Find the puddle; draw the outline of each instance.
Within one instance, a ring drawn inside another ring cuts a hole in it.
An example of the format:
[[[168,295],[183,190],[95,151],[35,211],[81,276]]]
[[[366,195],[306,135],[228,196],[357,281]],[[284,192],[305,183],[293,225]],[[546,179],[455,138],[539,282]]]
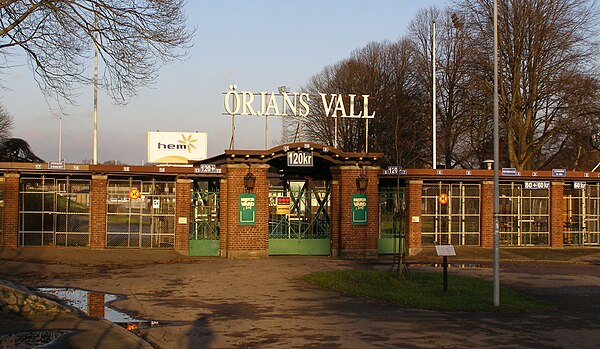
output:
[[[140,329],[168,324],[164,322],[153,321],[135,318],[126,313],[117,310],[110,307],[111,303],[122,298],[122,296],[114,294],[96,292],[73,288],[44,287],[40,288],[36,288],[35,291],[51,295],[80,310],[89,316],[95,318],[102,318],[119,325],[133,332]]]
[[[490,265],[477,263],[448,263],[448,268],[470,269],[477,268],[487,268],[491,267]],[[443,267],[443,263],[411,263],[407,265],[410,267],[430,267],[439,268]]]

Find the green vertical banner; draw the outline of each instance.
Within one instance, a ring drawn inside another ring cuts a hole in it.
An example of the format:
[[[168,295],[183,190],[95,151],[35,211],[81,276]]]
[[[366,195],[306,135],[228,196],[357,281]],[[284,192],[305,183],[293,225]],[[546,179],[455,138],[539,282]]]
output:
[[[239,225],[256,225],[256,195],[249,193],[243,193],[239,195]]]
[[[368,198],[366,194],[352,194],[352,224],[359,225],[363,225],[368,223]]]

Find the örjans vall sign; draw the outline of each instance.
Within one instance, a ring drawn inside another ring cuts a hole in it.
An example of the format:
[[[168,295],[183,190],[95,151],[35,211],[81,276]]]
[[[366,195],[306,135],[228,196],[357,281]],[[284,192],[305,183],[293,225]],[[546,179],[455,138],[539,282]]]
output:
[[[369,108],[369,95],[365,95],[347,94],[349,95],[319,93],[317,97],[311,97],[309,93],[267,92],[263,92],[237,91],[235,85],[230,85],[229,91],[224,94],[224,107],[227,115],[279,116],[307,116],[310,112],[309,101],[313,98],[320,100],[327,117],[358,118],[365,118],[369,119],[374,118],[375,112],[370,113]]]

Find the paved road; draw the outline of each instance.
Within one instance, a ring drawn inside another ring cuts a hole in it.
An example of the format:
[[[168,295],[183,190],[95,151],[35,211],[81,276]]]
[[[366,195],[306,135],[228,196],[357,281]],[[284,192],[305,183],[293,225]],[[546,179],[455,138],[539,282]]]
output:
[[[175,258],[160,253],[130,257],[138,251],[120,252],[90,252],[77,258],[71,251],[64,262],[59,254],[42,262],[34,259],[3,260],[0,277],[28,286],[59,286],[122,294],[128,298],[113,303],[114,307],[124,310],[140,318],[171,323],[142,330],[142,337],[157,348],[446,348],[600,348],[600,266],[587,264],[545,263],[541,264],[503,263],[502,285],[521,288],[556,303],[556,309],[544,313],[510,314],[452,313],[401,309],[384,303],[343,296],[335,292],[319,289],[300,280],[301,276],[312,271],[358,268],[387,268],[386,261],[355,261],[321,257],[273,257],[263,260],[231,260],[216,258]],[[450,268],[452,272],[491,277],[491,268],[464,269]]]

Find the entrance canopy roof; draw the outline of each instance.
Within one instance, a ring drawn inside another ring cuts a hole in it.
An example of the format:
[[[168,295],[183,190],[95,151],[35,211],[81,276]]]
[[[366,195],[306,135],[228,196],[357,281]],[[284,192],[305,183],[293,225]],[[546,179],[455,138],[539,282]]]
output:
[[[194,165],[209,164],[219,165],[228,164],[268,164],[280,168],[287,166],[287,157],[289,152],[307,152],[313,155],[313,166],[317,168],[322,167],[359,165],[368,166],[378,165],[378,161],[382,158],[383,153],[363,153],[345,152],[327,145],[309,142],[299,142],[297,143],[284,144],[265,150],[225,150],[224,153],[201,161],[193,162]]]

